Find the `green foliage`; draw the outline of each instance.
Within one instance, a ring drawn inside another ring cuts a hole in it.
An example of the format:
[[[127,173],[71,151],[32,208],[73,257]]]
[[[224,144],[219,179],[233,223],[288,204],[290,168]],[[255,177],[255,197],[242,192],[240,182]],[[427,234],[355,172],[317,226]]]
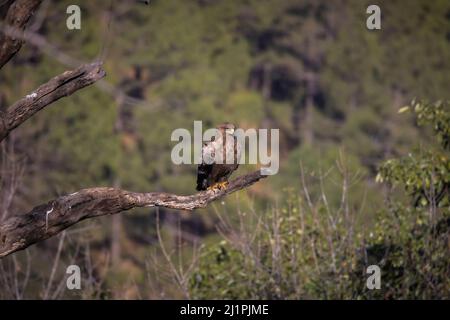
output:
[[[382,164],[377,180],[381,182],[385,181],[395,185],[400,185],[413,200],[412,204],[404,204],[398,201],[390,201],[388,209],[380,212],[373,236],[366,251],[368,259],[380,265],[384,271],[383,284],[383,289],[378,292],[374,292],[369,296],[375,298],[436,299],[448,299],[450,286],[450,259],[448,245],[450,230],[450,208],[449,203],[450,163],[448,155],[449,146],[448,142],[450,123],[450,110],[448,102],[444,103],[439,101],[435,103],[417,102],[413,101],[410,106],[401,108],[399,112],[404,113],[412,109],[419,125],[429,125],[432,129],[437,141],[434,145],[428,146],[426,150],[420,150],[403,158],[388,160]]]
[[[354,298],[357,291],[350,289],[352,284],[349,280],[358,260],[357,249],[362,240],[361,235],[360,223],[356,223],[358,210],[349,209],[346,197],[348,193],[344,186],[340,193],[343,202],[339,208],[331,207],[327,199],[328,194],[322,193],[320,198],[316,200],[312,199],[306,185],[305,193],[298,195],[291,189],[284,189],[288,196],[281,207],[275,207],[269,210],[256,212],[249,208],[238,210],[239,226],[226,228],[225,240],[204,250],[196,271],[191,278],[190,287],[193,298],[206,299],[304,299],[312,298],[335,299]],[[330,177],[324,181],[333,181]]]
[[[448,201],[449,190],[448,185],[449,167],[447,158],[436,161],[435,157],[442,155],[429,151],[402,159],[387,160],[381,167],[378,180],[400,183],[414,200],[413,206],[389,198],[387,208],[379,208],[375,225],[364,229],[355,229],[354,212],[349,210],[346,198],[348,191],[344,182],[341,207],[330,206],[326,191],[322,188],[320,201],[313,203],[308,189],[301,195],[288,198],[284,206],[263,214],[254,222],[244,220],[244,224],[250,223],[251,227],[247,230],[241,227],[238,231],[231,231],[227,241],[223,241],[205,252],[197,271],[191,279],[191,291],[195,298],[281,299],[328,298],[361,299],[449,299],[450,285],[450,259],[448,247],[450,232],[450,213]],[[441,103],[431,104],[413,102],[415,114],[420,124],[431,124],[441,148],[447,149],[450,110]],[[375,264],[381,268],[381,290],[370,290],[366,288],[367,267]]]
[[[382,280],[381,290],[375,290],[371,291],[363,290],[365,283],[360,273],[353,274],[351,278],[355,285],[355,290],[362,298],[379,299],[449,299],[450,285],[450,258],[448,248],[448,244],[450,232],[450,213],[448,208],[437,214],[432,212],[431,208],[418,209],[398,203],[392,203],[388,209],[379,213],[374,230],[367,242],[364,252],[358,263],[359,268],[363,269],[372,264],[378,265],[382,271]]]
[[[255,232],[262,251],[256,260],[231,241],[207,249],[198,272],[201,279],[191,284],[197,297],[347,298],[372,296],[361,289],[365,263],[359,260],[365,239],[368,251],[384,252],[385,247],[396,253],[387,263],[397,270],[414,265],[424,250],[440,256],[444,234],[427,236],[443,218],[449,202],[449,103],[415,102],[407,109],[415,114],[419,125],[430,124],[431,130],[416,126],[409,117],[399,117],[396,109],[415,96],[449,100],[450,62],[449,20],[450,4],[447,0],[425,1],[380,1],[383,13],[382,32],[370,32],[365,27],[367,1],[290,0],[204,1],[154,0],[149,7],[134,1],[115,1],[111,7],[103,2],[87,1],[82,4],[82,30],[65,30],[65,11],[71,0],[55,1],[44,10],[42,23],[29,23],[56,50],[43,50],[28,44],[0,72],[0,110],[71,66],[63,65],[52,52],[60,52],[83,61],[102,59],[107,73],[105,81],[144,103],[122,105],[114,97],[92,85],[46,108],[15,131],[8,141],[18,176],[12,175],[16,193],[9,212],[24,212],[59,195],[94,186],[117,186],[136,191],[164,191],[182,194],[194,193],[196,165],[175,166],[170,160],[172,130],[179,128],[191,129],[195,120],[202,120],[205,128],[230,120],[243,128],[280,128],[280,172],[253,187],[252,191],[227,198],[219,207],[227,211],[235,228],[240,201],[253,199],[255,209],[269,227],[274,223],[272,207],[279,218],[280,255],[272,258],[274,230]],[[129,269],[140,286],[145,288],[142,263],[149,247],[154,248],[153,212],[143,208],[135,215],[124,215],[121,234],[122,254],[120,262],[110,273],[116,282],[107,282],[105,291],[129,281]],[[208,243],[217,241],[215,209],[209,207],[185,218],[183,228]],[[97,266],[107,268],[99,253],[108,253],[112,236],[109,220],[105,219],[95,230],[95,237],[91,240]],[[383,186],[373,181],[381,160],[391,158],[380,167],[378,179],[406,190],[408,202],[383,206]],[[414,271],[427,276],[434,272],[442,278],[444,265],[440,257],[437,264],[419,264],[418,270],[408,269],[408,281],[414,281]],[[392,289],[389,297],[420,296],[412,291],[406,294],[399,289],[407,274],[399,272],[398,277],[387,282]],[[37,266],[48,264],[47,248],[33,247]],[[8,175],[1,173],[0,199],[9,199]],[[417,290],[430,297],[430,291],[423,280]],[[242,164],[238,174],[255,168]],[[425,147],[412,151],[419,138]],[[420,243],[429,241],[437,244],[429,249]],[[433,131],[440,144],[425,135]],[[356,220],[351,223],[344,212],[352,213]],[[430,221],[430,205],[437,212]],[[369,235],[377,217],[377,229]],[[153,298],[155,290],[147,290],[148,296]],[[337,224],[334,230],[328,212]],[[255,261],[265,268],[255,270]],[[307,203],[306,185],[312,205]],[[177,297],[176,288],[167,289]],[[45,270],[38,278],[49,277]],[[293,259],[292,250],[301,252]],[[436,297],[444,291],[438,286]],[[349,225],[359,230],[351,233]],[[306,133],[313,138],[305,142]],[[257,221],[248,225],[256,228]]]
[[[396,184],[402,185],[407,193],[413,196],[415,205],[426,206],[448,207],[450,203],[449,195],[450,179],[450,159],[449,155],[450,145],[450,103],[439,101],[435,103],[419,102],[412,101],[411,107],[403,107],[400,111],[402,113],[412,109],[417,119],[417,123],[422,126],[427,125],[431,126],[434,133],[441,148],[422,148],[415,153],[411,153],[406,157],[388,160],[380,167],[380,171],[377,177],[378,182],[385,181]]]

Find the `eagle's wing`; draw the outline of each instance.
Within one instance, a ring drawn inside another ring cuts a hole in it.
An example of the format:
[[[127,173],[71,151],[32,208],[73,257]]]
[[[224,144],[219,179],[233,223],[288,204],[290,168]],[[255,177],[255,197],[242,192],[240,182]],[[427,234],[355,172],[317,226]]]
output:
[[[234,137],[233,137],[226,140],[224,146],[223,139],[219,138],[215,140],[204,143],[202,150],[202,158],[201,163],[198,167],[197,182],[197,191],[205,190],[215,183],[219,182],[226,181],[231,174],[238,168],[238,163],[240,156],[240,147]],[[222,159],[222,163],[215,163],[216,157],[218,159]],[[226,163],[227,159],[234,159],[230,163]]]
[[[208,189],[208,180],[211,174],[212,169],[214,164],[214,159],[216,151],[215,145],[214,141],[209,141],[204,143],[201,152],[201,158],[200,163],[198,167],[197,180],[197,185],[196,189],[199,191]]]

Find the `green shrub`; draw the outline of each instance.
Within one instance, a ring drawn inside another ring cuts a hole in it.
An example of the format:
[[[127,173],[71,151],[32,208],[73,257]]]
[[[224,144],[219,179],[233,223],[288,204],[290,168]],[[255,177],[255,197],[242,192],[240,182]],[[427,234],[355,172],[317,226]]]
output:
[[[449,158],[450,116],[449,104],[440,102],[434,104],[413,102],[412,108],[420,125],[431,124],[439,143],[402,158],[388,160],[381,165],[376,181],[386,182],[387,194],[385,203],[379,207],[375,223],[371,224],[360,220],[363,207],[355,208],[353,199],[349,199],[348,189],[352,180],[342,162],[338,162],[342,188],[340,205],[330,204],[323,183],[337,183],[319,177],[320,192],[318,197],[313,198],[307,188],[302,170],[302,193],[286,190],[288,195],[285,203],[266,212],[238,211],[239,223],[235,223],[221,217],[224,241],[207,249],[202,255],[197,269],[190,280],[190,288],[193,298],[210,299],[331,299],[448,299],[450,290],[449,228],[450,224],[449,196],[450,166]],[[381,268],[381,290],[369,290],[366,286],[368,266],[374,264]],[[399,188],[406,192],[407,198],[393,196]],[[401,112],[412,109],[402,107]]]

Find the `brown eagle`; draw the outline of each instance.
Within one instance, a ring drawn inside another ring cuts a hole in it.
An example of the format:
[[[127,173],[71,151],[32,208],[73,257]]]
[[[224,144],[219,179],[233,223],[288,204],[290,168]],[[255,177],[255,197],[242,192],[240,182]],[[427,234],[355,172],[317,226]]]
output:
[[[235,135],[235,126],[230,123],[226,123],[219,125],[216,129],[222,134],[218,137],[214,138],[210,141],[204,143],[202,149],[202,160],[198,167],[197,181],[197,185],[196,189],[199,191],[214,188],[225,188],[227,184],[229,176],[238,168],[241,150],[240,146]],[[221,163],[216,163],[215,159],[222,159]]]

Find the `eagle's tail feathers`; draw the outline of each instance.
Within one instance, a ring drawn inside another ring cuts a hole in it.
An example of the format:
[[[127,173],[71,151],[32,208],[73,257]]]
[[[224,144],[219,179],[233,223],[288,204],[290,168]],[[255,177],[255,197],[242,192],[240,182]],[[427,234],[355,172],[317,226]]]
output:
[[[196,190],[199,191],[206,190],[208,186],[207,184],[208,176],[210,172],[210,170],[207,166],[203,166],[201,164],[198,168],[197,183]]]

